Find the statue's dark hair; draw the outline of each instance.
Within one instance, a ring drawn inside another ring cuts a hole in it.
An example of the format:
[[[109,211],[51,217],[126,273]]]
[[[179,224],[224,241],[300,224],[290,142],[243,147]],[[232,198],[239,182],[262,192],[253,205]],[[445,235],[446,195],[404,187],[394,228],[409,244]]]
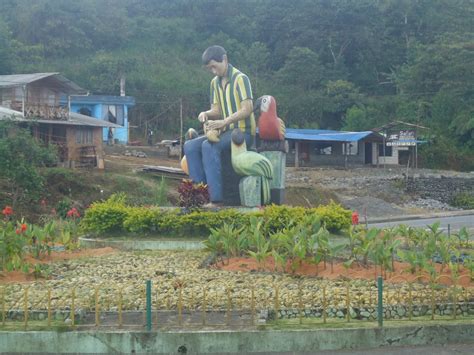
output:
[[[224,55],[226,55],[226,50],[221,46],[215,45],[209,47],[203,52],[202,57],[202,61],[204,65],[206,65],[212,60],[216,61],[217,62],[222,62],[224,59]]]

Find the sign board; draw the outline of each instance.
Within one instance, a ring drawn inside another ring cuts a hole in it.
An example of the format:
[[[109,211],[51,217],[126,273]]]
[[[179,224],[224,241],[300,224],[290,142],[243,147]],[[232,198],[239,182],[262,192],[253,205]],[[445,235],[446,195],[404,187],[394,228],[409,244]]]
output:
[[[397,130],[399,131],[394,131],[388,132],[386,146],[415,146],[416,144],[416,131],[414,130]]]

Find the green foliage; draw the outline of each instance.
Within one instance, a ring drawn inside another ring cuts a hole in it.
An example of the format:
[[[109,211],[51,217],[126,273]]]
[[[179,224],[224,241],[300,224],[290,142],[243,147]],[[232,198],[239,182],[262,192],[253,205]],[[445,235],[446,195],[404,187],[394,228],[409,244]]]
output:
[[[156,202],[159,206],[165,206],[169,203],[167,198],[168,188],[168,187],[166,179],[162,176],[161,180],[160,181],[157,185],[155,190],[154,190]]]
[[[337,226],[347,226],[350,222],[351,212],[345,210],[339,205],[332,203],[326,208],[320,207],[321,215],[319,215],[318,209],[307,209],[300,207],[279,206],[273,205],[268,207],[261,211],[245,213],[234,209],[223,209],[218,211],[192,210],[184,213],[177,209],[164,209],[157,207],[133,207],[125,204],[125,194],[114,194],[107,201],[93,203],[86,211],[81,223],[85,231],[96,233],[102,233],[116,231],[164,234],[169,234],[177,236],[198,236],[207,235],[211,229],[217,229],[226,224],[232,224],[238,229],[249,226],[252,217],[262,217],[262,233],[269,235],[284,230],[288,230],[308,219],[312,220],[315,216],[319,217],[318,221],[331,227],[331,230],[339,230]]]
[[[25,252],[24,249],[28,242],[28,238],[23,235],[25,230],[22,230],[20,222],[14,222],[7,219],[0,223],[0,269],[10,271],[23,269],[28,267],[24,260],[24,256]]]
[[[0,17],[0,75],[10,74],[12,67],[12,62],[13,58],[12,53],[12,40],[10,32],[8,26],[3,22]]]
[[[72,202],[70,198],[66,197],[65,197],[57,203],[56,208],[56,212],[59,217],[64,218],[67,216],[67,212],[71,209],[72,205]]]
[[[458,194],[453,198],[452,205],[458,207],[465,209],[474,209],[474,194],[472,194],[465,192],[467,193],[462,193]]]
[[[137,97],[137,104],[130,116],[131,122],[144,122],[169,136],[179,134],[179,110],[175,109],[178,98],[183,97],[183,117],[193,118],[202,110],[208,91],[210,77],[201,67],[199,58],[203,50],[211,44],[222,44],[228,51],[230,61],[250,76],[255,97],[270,93],[276,97],[280,115],[290,127],[349,129],[365,130],[379,127],[390,120],[399,119],[428,126],[435,139],[451,142],[435,155],[436,142],[420,150],[420,161],[431,167],[438,166],[472,170],[474,133],[473,102],[473,48],[472,21],[474,10],[473,2],[448,0],[428,1],[297,1],[290,3],[265,0],[259,2],[211,1],[177,1],[115,0],[112,7],[107,1],[35,0],[1,1],[0,8],[0,74],[30,72],[58,71],[92,92],[108,94],[119,91],[120,76],[127,76],[127,94]],[[157,117],[157,112],[167,112]]]
[[[57,160],[54,151],[50,149],[42,147],[36,140],[32,138],[28,130],[14,126],[10,121],[0,121],[0,178],[4,178],[10,184],[12,205],[21,200],[25,202],[37,200],[40,196],[43,188],[44,180],[40,173],[39,168],[53,163]]]
[[[137,232],[142,232],[151,231],[154,229],[157,222],[157,215],[160,211],[152,208],[142,207],[129,207],[126,212],[126,214],[123,222],[123,226],[125,230],[136,233]]]
[[[265,233],[269,234],[286,228],[288,229],[293,227],[298,224],[304,219],[306,215],[312,212],[312,210],[309,210],[302,207],[292,207],[284,205],[271,205],[266,207],[261,214],[263,218],[264,222],[263,226]]]
[[[113,194],[109,199],[103,202],[98,202],[94,203],[87,209],[81,224],[85,231],[100,233],[118,231],[122,231],[124,221],[128,213],[128,209],[125,203],[126,198],[124,194]]]
[[[336,232],[348,228],[351,224],[351,217],[352,215],[350,210],[345,209],[340,205],[332,201],[328,205],[322,206],[317,207],[314,211],[315,214],[320,217],[322,222],[327,229],[332,232]]]

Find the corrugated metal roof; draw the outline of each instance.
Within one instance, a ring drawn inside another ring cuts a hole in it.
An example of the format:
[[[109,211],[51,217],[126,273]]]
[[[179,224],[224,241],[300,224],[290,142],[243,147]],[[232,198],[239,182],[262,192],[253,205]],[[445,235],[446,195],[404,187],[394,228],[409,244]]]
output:
[[[285,134],[286,139],[300,140],[317,141],[330,141],[347,142],[351,142],[358,141],[369,136],[382,140],[382,137],[378,134],[374,132],[370,131],[356,132],[347,132],[330,130],[326,130],[296,129],[287,128]]]
[[[122,128],[123,128],[123,126],[106,121],[95,118],[77,113],[73,112],[70,112],[70,119],[66,122],[71,122],[79,125],[79,124],[83,125],[101,127]]]
[[[0,75],[0,88],[9,88],[16,87],[24,85],[40,80],[50,77],[52,77],[60,83],[64,88],[66,93],[84,93],[87,91],[82,88],[59,73],[54,72],[52,73],[40,73],[24,74],[4,75]]]
[[[47,120],[41,119],[35,120],[24,118],[23,113],[18,111],[16,111],[0,106],[0,119],[6,120],[14,118],[13,119],[18,122],[32,122],[52,124],[67,125],[79,126],[102,127],[121,128],[124,127],[107,121],[101,120],[74,112],[71,112],[68,120]]]
[[[23,113],[18,111],[13,110],[5,107],[0,106],[0,120],[3,119],[3,120],[12,119],[23,119]]]
[[[135,106],[135,98],[130,96],[124,96],[102,95],[98,95],[76,96],[72,95],[70,99],[72,104],[122,104],[130,106]],[[67,98],[62,98],[61,102],[67,102]]]

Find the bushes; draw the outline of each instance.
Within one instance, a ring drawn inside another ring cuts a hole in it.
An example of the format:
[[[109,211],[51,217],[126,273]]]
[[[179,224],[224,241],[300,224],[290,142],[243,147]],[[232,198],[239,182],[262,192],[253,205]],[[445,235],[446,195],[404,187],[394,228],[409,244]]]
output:
[[[464,209],[474,209],[474,194],[465,193],[462,193],[458,194],[453,198],[452,205]]]
[[[263,217],[262,233],[266,235],[296,226],[309,216],[319,216],[322,222],[328,230],[337,231],[349,226],[351,222],[351,212],[332,202],[330,205],[312,209],[307,209],[300,207],[279,206],[271,205],[262,210],[249,212],[242,212],[235,209],[223,209],[216,212],[210,211],[194,210],[186,214],[179,209],[165,209],[157,207],[136,207],[126,206],[124,195],[113,195],[110,199],[104,202],[94,203],[86,212],[82,222],[84,230],[95,233],[121,232],[166,234],[167,235],[188,237],[197,236],[208,236],[211,230],[218,228],[225,224],[232,224],[237,228],[249,226],[251,216]]]
[[[92,204],[86,212],[81,224],[84,230],[87,231],[101,233],[122,230],[124,221],[128,214],[130,208],[125,205],[125,194],[114,194],[106,201]]]
[[[315,214],[318,215],[325,226],[329,231],[334,232],[350,227],[351,223],[351,211],[345,209],[340,205],[332,201],[328,205],[324,206],[320,206],[315,209]]]

